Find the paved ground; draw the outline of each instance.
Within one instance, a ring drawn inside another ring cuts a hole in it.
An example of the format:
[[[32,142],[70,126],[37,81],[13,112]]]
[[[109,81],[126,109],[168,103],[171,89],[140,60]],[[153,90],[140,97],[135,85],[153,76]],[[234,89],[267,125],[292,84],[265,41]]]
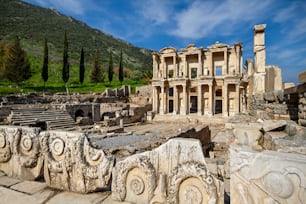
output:
[[[122,202],[118,202],[112,201],[111,196],[111,192],[101,192],[86,194],[70,193],[72,192],[61,191],[49,188],[44,182],[30,181],[23,181],[16,179],[7,177],[4,173],[0,171],[0,204],[70,204],[68,203],[78,204],[125,204]]]

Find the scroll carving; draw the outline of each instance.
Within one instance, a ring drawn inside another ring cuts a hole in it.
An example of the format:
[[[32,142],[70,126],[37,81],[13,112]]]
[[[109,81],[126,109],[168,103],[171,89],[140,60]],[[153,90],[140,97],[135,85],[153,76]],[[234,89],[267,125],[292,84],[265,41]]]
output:
[[[259,153],[245,148],[235,147],[230,150],[231,157],[231,161],[236,164],[231,166],[231,203],[235,203],[239,204],[246,203],[256,204],[263,203],[283,203],[287,204],[292,203],[306,204],[306,156],[292,153],[291,154],[278,152],[266,151]],[[239,163],[239,168],[236,167]]]
[[[2,170],[9,176],[27,180],[33,180],[40,176],[43,163],[40,157],[40,145],[38,137],[40,130],[39,128],[18,127],[4,126],[0,126],[0,169]]]
[[[41,136],[41,142],[45,165],[44,166],[44,176],[48,185],[54,188],[70,191],[83,193],[92,192],[108,186],[114,161],[112,157],[108,157],[101,149],[96,149],[90,146],[86,136],[84,134],[73,132],[67,132],[51,131],[49,132],[44,132]]]
[[[128,202],[137,204],[144,203],[156,204],[159,203],[199,203],[219,204],[223,203],[223,188],[222,183],[213,177],[209,172],[206,165],[199,141],[194,139],[178,138],[171,140],[157,148],[151,151],[138,154],[129,157],[124,160],[117,163],[113,171],[112,192],[112,196],[114,200]]]

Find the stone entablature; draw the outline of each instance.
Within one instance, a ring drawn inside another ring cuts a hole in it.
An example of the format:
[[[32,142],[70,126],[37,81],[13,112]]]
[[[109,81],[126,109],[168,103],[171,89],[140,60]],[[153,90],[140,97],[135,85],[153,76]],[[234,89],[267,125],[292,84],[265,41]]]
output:
[[[238,113],[246,111],[246,87],[247,83],[241,83],[242,71],[241,72],[242,54],[242,46],[239,42],[232,46],[217,42],[205,49],[201,47],[197,48],[192,44],[178,52],[175,48],[169,47],[164,48],[157,52],[153,53],[153,76],[152,80],[153,92],[153,111],[158,114],[168,114],[170,113],[184,115],[192,113],[196,113],[201,116],[205,114],[209,116],[220,113],[224,116],[234,115]]]

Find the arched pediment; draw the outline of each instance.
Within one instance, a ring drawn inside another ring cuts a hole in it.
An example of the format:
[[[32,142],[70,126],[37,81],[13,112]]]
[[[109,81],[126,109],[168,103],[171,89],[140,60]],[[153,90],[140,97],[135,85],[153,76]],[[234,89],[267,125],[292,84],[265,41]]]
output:
[[[166,47],[162,49],[158,52],[165,54],[166,53],[173,53],[177,52],[177,49],[176,49],[172,47]]]

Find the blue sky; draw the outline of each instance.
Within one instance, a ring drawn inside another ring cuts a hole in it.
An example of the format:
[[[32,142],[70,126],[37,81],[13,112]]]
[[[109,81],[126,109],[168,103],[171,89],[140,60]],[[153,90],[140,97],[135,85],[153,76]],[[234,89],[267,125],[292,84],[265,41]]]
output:
[[[199,47],[207,47],[217,41],[231,45],[237,42],[243,43],[243,59],[253,58],[253,25],[258,24],[267,23],[266,36],[266,41],[267,65],[278,65],[282,70],[284,83],[292,81],[298,84],[298,73],[306,70],[306,0],[24,0],[27,2],[44,7],[48,8],[52,7],[64,14],[75,18],[84,22],[90,26],[129,42],[136,46],[151,49],[157,51],[167,46],[171,46],[180,49],[192,43]]]

